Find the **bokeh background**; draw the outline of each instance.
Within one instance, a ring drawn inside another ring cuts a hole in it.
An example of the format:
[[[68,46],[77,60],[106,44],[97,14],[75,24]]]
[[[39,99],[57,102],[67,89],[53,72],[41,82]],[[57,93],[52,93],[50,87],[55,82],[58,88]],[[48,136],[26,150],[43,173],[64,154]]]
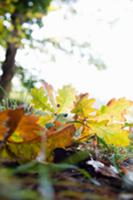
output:
[[[114,97],[118,98],[124,96],[133,100],[133,93],[132,89],[133,81],[133,0],[78,0],[65,2],[57,0],[52,0],[49,11],[47,15],[43,17],[43,25],[40,29],[35,23],[32,27],[33,31],[32,34],[33,44],[32,48],[25,39],[25,46],[20,48],[17,53],[16,60],[17,66],[20,67],[17,74],[13,79],[13,91],[17,92],[22,91],[26,91],[22,85],[22,74],[24,75],[26,84],[28,84],[31,79],[36,86],[42,85],[40,80],[44,80],[53,85],[56,89],[65,84],[71,84],[80,92],[88,92],[91,96],[95,97],[101,101],[106,101]],[[2,47],[0,50],[0,58],[2,62],[4,59],[5,52]]]

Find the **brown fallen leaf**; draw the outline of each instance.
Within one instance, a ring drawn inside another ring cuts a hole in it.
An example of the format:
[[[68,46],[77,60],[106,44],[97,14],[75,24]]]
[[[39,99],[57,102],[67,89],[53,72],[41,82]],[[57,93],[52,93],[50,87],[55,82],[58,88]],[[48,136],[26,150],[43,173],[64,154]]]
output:
[[[69,124],[71,125],[67,125],[61,129],[57,131],[47,131],[46,136],[47,134],[47,137],[45,143],[46,155],[48,159],[51,159],[52,157],[52,153],[54,149],[59,148],[65,148],[69,146],[73,143],[73,137],[76,129],[75,128],[73,124]]]
[[[92,166],[94,168],[95,172],[97,172],[104,176],[116,178],[119,178],[119,173],[117,169],[113,166],[112,165],[108,166],[107,166],[103,163],[102,162],[91,159],[92,160],[87,161],[87,164]]]

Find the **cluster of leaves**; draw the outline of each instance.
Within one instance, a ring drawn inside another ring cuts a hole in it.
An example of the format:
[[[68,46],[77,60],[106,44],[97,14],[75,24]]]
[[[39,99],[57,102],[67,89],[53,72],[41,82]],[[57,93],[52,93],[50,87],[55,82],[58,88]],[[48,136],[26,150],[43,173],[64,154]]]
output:
[[[17,46],[15,47],[19,47],[23,44],[24,46],[23,38],[32,42],[32,33],[34,29],[34,25],[39,26],[37,27],[42,27],[43,25],[42,18],[46,15],[48,11],[51,11],[55,9],[52,5],[50,7],[52,0],[22,0],[24,1],[16,0],[0,0],[0,45],[4,47],[5,48],[7,47],[8,43],[13,43]]]
[[[29,161],[37,158],[38,159],[51,161],[53,157],[53,151],[57,148],[66,148],[71,146],[76,143],[77,145],[85,143],[89,146],[89,141],[92,141],[94,146],[98,146],[98,142],[101,141],[107,146],[111,146],[117,148],[122,148],[120,147],[128,148],[132,142],[132,133],[131,131],[132,123],[127,123],[126,116],[133,105],[132,101],[121,98],[117,100],[113,99],[99,109],[95,108],[94,104],[96,100],[89,97],[88,93],[78,95],[75,89],[71,85],[67,85],[55,92],[52,86],[45,82],[41,88],[33,88],[31,91],[31,109],[26,109],[20,106],[13,109],[5,109],[0,112],[0,160],[11,159],[21,162]]]
[[[33,24],[37,24],[40,28],[42,25],[42,18],[47,11],[51,0],[44,0],[46,1],[40,0],[37,1],[33,0],[28,1],[10,0],[6,0],[4,1],[0,0],[0,32],[1,34],[0,39],[0,44],[5,47],[6,47],[7,43],[13,43],[17,45],[18,46],[20,46],[21,40],[25,38],[26,39],[31,39],[32,27]]]

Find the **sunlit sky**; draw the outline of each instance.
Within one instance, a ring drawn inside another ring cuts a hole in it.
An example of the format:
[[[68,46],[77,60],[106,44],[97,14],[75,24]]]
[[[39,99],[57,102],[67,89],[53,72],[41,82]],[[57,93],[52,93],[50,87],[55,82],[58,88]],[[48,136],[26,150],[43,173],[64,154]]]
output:
[[[19,53],[17,57],[25,67],[29,67],[34,73],[38,73],[33,69],[37,68],[39,77],[54,85],[55,88],[58,88],[65,84],[72,84],[80,92],[89,92],[91,96],[104,100],[108,100],[113,97],[122,97],[124,96],[133,100],[133,1],[129,0],[79,0],[74,4],[74,8],[78,11],[76,15],[67,15],[68,19],[64,20],[62,16],[68,10],[64,5],[63,9],[52,12],[46,17],[44,19],[44,28],[40,31],[36,30],[33,35],[36,38],[44,38],[55,37],[60,38],[67,37],[71,37],[80,42],[86,41],[91,43],[93,50],[99,54],[106,65],[108,69],[99,71],[95,66],[80,62],[75,57],[67,55],[61,52],[56,54],[56,62],[43,62],[47,59],[45,53],[41,54],[36,50],[29,51],[29,49]],[[25,52],[27,53],[25,57]]]

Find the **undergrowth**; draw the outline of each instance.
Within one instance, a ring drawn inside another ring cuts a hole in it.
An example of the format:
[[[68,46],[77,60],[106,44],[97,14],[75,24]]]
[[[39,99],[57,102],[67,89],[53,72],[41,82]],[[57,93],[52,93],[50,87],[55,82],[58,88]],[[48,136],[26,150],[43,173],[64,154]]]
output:
[[[74,171],[87,180],[97,185],[97,183],[87,166],[92,166],[95,171],[99,171],[102,175],[107,176],[107,170],[108,172],[108,176],[118,177],[123,177],[125,174],[125,165],[133,156],[133,135],[132,131],[133,121],[133,102],[124,98],[116,99],[112,99],[106,104],[97,109],[95,106],[96,99],[89,97],[88,93],[81,94],[77,94],[76,90],[70,85],[64,86],[56,92],[49,83],[45,83],[41,88],[33,88],[30,93],[31,97],[31,101],[27,103],[20,100],[6,99],[1,102],[0,109],[0,170],[1,174],[0,183],[1,188],[0,195],[2,199],[27,199],[51,200],[55,198],[55,186],[57,181],[56,174],[61,174],[62,171],[72,172]],[[114,171],[110,168],[113,167]]]

